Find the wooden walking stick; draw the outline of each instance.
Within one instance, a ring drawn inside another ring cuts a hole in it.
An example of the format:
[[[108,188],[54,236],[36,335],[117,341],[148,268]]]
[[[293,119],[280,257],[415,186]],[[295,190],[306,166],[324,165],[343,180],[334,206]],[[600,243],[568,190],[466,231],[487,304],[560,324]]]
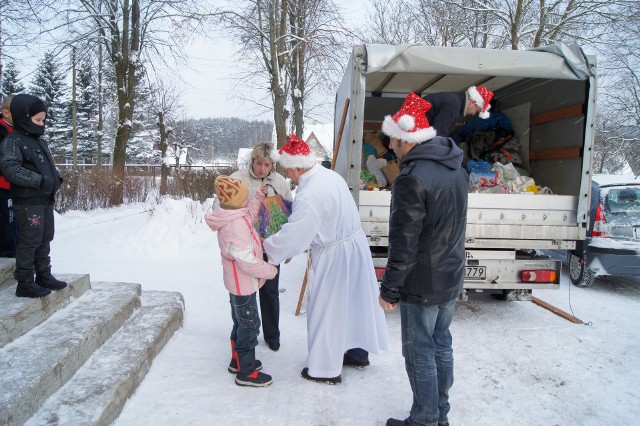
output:
[[[306,269],[300,293],[298,302],[295,313],[295,317],[299,315],[307,284],[310,266],[311,259],[311,255],[309,252],[308,257],[307,267]]]
[[[340,145],[349,106],[350,102],[350,98],[346,98],[343,112],[339,129],[336,142],[336,146],[334,150],[333,157],[330,169],[334,170],[337,155]],[[300,311],[305,292],[308,279],[309,270],[311,262],[311,254],[309,251],[307,266],[300,292],[299,298],[295,313],[295,316],[298,316]]]

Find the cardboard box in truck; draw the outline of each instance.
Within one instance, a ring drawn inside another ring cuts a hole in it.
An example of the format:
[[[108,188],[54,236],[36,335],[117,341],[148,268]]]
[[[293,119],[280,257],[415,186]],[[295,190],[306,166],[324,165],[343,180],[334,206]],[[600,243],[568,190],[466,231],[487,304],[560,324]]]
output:
[[[549,188],[546,194],[518,193],[494,193],[471,190],[469,194],[466,235],[467,258],[465,288],[512,291],[559,287],[561,266],[559,261],[540,255],[538,249],[574,250],[577,244],[585,239],[589,208],[596,91],[595,58],[584,55],[577,44],[558,44],[535,50],[524,51],[439,47],[416,44],[399,46],[383,45],[355,46],[336,95],[335,114],[335,170],[344,177],[359,208],[363,228],[368,238],[374,261],[381,269],[384,265],[388,241],[390,190],[361,190],[361,173],[363,165],[363,132],[379,130],[384,117],[396,113],[410,91],[422,95],[439,92],[463,92],[471,85],[484,85],[495,94],[491,112],[504,112],[511,122],[520,145],[520,169],[531,177],[537,186]]]

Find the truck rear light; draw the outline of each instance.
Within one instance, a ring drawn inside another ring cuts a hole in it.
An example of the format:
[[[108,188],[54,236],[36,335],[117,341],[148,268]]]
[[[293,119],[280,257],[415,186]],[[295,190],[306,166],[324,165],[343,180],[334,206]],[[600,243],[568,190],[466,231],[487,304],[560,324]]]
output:
[[[598,204],[596,210],[592,234],[593,237],[597,237],[608,238],[609,236],[606,229],[606,220],[602,208],[600,204]]]
[[[521,273],[521,282],[531,282],[552,283],[556,281],[557,273],[553,270],[522,270]]]
[[[375,272],[377,280],[378,281],[382,281],[384,275],[385,269],[384,267],[374,267]]]

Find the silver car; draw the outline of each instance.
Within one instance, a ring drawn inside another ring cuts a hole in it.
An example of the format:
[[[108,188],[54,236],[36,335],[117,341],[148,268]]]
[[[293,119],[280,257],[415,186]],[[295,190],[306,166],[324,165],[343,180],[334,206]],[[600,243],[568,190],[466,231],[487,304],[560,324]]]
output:
[[[591,285],[597,276],[610,275],[640,276],[640,177],[627,175],[594,175],[592,179],[592,191],[589,226],[586,239],[583,244],[579,244],[575,251],[567,252],[571,282],[577,286],[584,287]]]

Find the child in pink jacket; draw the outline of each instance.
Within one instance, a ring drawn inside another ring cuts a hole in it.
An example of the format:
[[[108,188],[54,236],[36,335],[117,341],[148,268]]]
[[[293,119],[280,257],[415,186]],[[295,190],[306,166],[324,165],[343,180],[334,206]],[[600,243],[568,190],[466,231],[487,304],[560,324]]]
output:
[[[212,230],[217,232],[222,260],[224,284],[229,292],[233,325],[231,336],[232,358],[228,370],[236,375],[235,381],[237,385],[262,387],[272,384],[271,376],[259,371],[262,367],[262,363],[255,359],[255,348],[258,342],[260,323],[257,306],[257,290],[264,284],[266,279],[272,279],[277,273],[276,267],[264,261],[262,244],[252,224],[257,219],[260,205],[265,197],[267,186],[261,187],[247,204],[248,188],[242,181],[221,175],[215,179],[215,188],[219,203],[212,212],[205,214],[205,221]]]

